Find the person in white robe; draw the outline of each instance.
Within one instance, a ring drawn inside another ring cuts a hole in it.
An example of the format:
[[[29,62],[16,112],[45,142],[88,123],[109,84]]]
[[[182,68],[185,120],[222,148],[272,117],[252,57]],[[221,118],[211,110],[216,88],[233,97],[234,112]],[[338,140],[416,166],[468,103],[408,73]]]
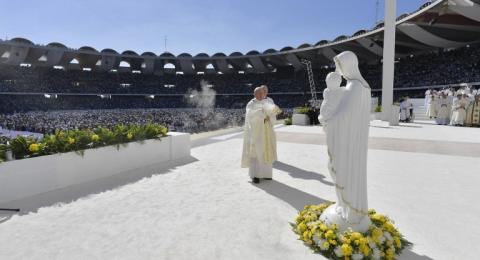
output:
[[[346,87],[337,88],[338,78],[334,73],[327,76],[327,84],[333,86],[324,92],[324,101],[322,102],[319,119],[326,130],[329,161],[329,170],[335,183],[337,202],[325,210],[320,218],[328,224],[336,224],[341,232],[349,228],[356,231],[365,232],[371,224],[368,214],[367,189],[367,161],[369,126],[370,120],[371,92],[369,84],[363,78],[358,67],[358,59],[352,51],[345,51],[334,57],[337,70],[347,81]]]
[[[273,105],[265,98],[265,94],[263,88],[259,87],[255,89],[254,94],[255,98],[253,99],[247,104],[246,111],[244,131],[244,139],[241,168],[249,168],[249,175],[254,183],[259,183],[261,179],[272,179],[272,170],[273,162],[277,160],[277,154],[274,134],[272,124],[268,121],[272,118],[275,117],[279,110],[277,106]]]
[[[403,101],[400,104],[400,121],[403,122],[409,122],[413,121],[413,112],[412,114],[413,109],[413,105],[410,100],[409,97],[405,97]]]
[[[263,86],[259,86],[263,89],[264,93],[264,100],[267,100],[265,101],[271,105],[269,107],[274,109],[273,113],[269,113],[269,114],[265,121],[269,124],[266,126],[266,130],[271,134],[267,135],[271,138],[270,142],[273,148],[271,148],[275,151],[275,155],[277,150],[276,139],[276,135],[274,130],[274,126],[277,119],[277,115],[281,112],[280,108],[275,104],[272,98],[268,97],[269,90],[267,85],[261,85]]]
[[[428,108],[428,104],[429,105],[432,92],[431,88],[430,90],[429,88],[425,93],[424,107],[427,108]]]
[[[450,88],[447,94],[448,106],[449,116],[449,120],[451,120],[453,111],[452,106],[453,106],[453,102],[455,98],[454,92],[455,94],[455,92],[453,88]]]
[[[436,112],[437,104],[437,96],[435,93],[431,95],[430,103],[428,104],[427,111],[426,113],[427,117],[432,118],[436,118],[437,116],[437,110]]]
[[[465,95],[458,95],[454,102],[452,106],[452,116],[450,124],[456,126],[463,126],[466,116],[466,108],[468,107],[468,103],[469,103],[465,97]]]
[[[436,123],[440,125],[447,125],[449,122],[449,113],[450,115],[449,108],[449,101],[447,96],[443,91],[442,94],[438,100],[437,104],[437,108],[438,114],[437,113]]]

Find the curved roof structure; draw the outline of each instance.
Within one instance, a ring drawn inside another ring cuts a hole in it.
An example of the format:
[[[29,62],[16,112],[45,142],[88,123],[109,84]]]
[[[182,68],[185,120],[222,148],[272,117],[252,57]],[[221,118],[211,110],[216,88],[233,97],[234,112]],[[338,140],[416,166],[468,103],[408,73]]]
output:
[[[56,42],[52,42],[48,44],[47,45],[47,46],[52,47],[62,48],[66,49],[67,47],[63,44]]]
[[[234,52],[227,56],[221,52],[210,56],[204,52],[193,56],[187,53],[183,53],[177,56],[167,52],[157,55],[152,52],[146,52],[140,55],[133,51],[125,51],[120,54],[116,51],[111,49],[105,49],[100,52],[89,46],[84,46],[76,50],[68,48],[60,43],[51,43],[47,45],[36,45],[24,38],[14,38],[8,41],[0,41],[0,50],[4,52],[15,48],[15,52],[27,52],[1,61],[7,64],[19,64],[30,60],[28,53],[47,53],[51,58],[49,62],[38,64],[40,66],[66,65],[66,69],[76,69],[76,67],[69,67],[66,61],[76,58],[80,61],[80,67],[90,66],[94,69],[106,70],[116,68],[119,60],[125,60],[133,63],[145,73],[164,73],[164,64],[169,63],[175,64],[175,71],[181,71],[185,74],[194,74],[200,71],[205,71],[208,64],[212,64],[216,71],[224,73],[233,73],[240,70],[250,73],[256,73],[273,71],[277,66],[292,66],[297,70],[303,69],[300,59],[309,59],[314,67],[330,65],[334,56],[339,53],[346,50],[355,51],[362,62],[379,62],[383,54],[383,38],[384,24],[380,23],[371,29],[360,29],[351,36],[340,35],[333,40],[321,40],[316,43],[305,43],[295,48],[288,46],[279,50],[269,49],[262,52],[253,50],[245,54]],[[440,48],[455,48],[480,42],[480,0],[439,0],[429,2],[421,6],[414,13],[401,15],[397,18],[396,27],[396,57],[427,52]],[[107,53],[112,60],[107,65],[96,67],[97,61],[102,60],[107,64],[106,58]]]
[[[104,49],[100,52],[102,53],[106,53],[117,54],[119,53],[114,50],[109,48],[105,49]]]

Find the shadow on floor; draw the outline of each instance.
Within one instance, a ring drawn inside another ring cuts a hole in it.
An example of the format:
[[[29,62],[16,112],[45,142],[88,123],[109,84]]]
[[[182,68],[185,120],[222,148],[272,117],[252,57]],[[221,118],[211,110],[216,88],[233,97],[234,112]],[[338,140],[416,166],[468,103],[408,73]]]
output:
[[[12,216],[13,215],[0,215],[0,224],[9,220]]]
[[[144,178],[148,178],[160,174],[165,174],[169,173],[177,167],[198,161],[195,157],[188,157],[166,164],[164,163],[152,165],[120,173],[110,177],[99,179],[84,183],[36,195],[19,200],[6,203],[0,205],[0,208],[20,208],[20,212],[0,212],[1,216],[9,216],[17,214],[24,215],[33,212],[37,212],[39,208],[53,205],[59,203],[70,203],[76,200],[89,195],[96,194],[117,188],[129,184],[134,183]],[[9,218],[0,219],[0,223],[8,221]]]
[[[305,205],[314,204],[318,204],[328,202],[323,199],[302,191],[274,180],[263,180],[258,184],[252,184],[256,187],[263,190],[269,194],[278,198],[286,202],[299,211],[303,210]]]
[[[233,132],[225,134],[221,134],[217,136],[212,136],[201,138],[194,140],[191,141],[191,147],[194,148],[202,146],[204,146],[221,142],[228,140],[234,139],[243,138],[243,130],[238,130]],[[225,138],[220,138],[218,137],[223,135],[227,135],[229,137]]]
[[[375,128],[390,129],[395,129],[393,127],[389,126],[381,126],[371,125],[369,126]]]
[[[423,128],[422,126],[414,125],[410,125],[403,123],[398,126],[400,127],[415,128]]]
[[[295,166],[291,165],[278,161],[276,161],[273,166],[276,169],[286,172],[291,176],[294,178],[304,179],[307,180],[317,180],[324,184],[331,186],[334,186],[334,183],[327,181],[325,176],[319,173],[304,170]]]
[[[420,255],[412,251],[412,250],[411,246],[410,248],[406,248],[398,258],[400,260],[433,260],[433,258],[424,255]]]

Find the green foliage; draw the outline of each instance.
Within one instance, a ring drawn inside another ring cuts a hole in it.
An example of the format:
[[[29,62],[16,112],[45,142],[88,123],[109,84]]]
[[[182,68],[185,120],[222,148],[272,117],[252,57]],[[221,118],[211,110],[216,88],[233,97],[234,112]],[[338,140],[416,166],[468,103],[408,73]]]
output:
[[[289,117],[285,119],[284,122],[285,125],[292,125],[292,117]]]
[[[27,138],[20,136],[11,140],[9,145],[5,143],[0,143],[0,162],[5,160],[7,149],[11,149],[15,159],[20,159],[45,155],[75,151],[81,154],[83,150],[98,147],[113,145],[119,145],[134,141],[142,141],[148,139],[158,139],[167,135],[168,129],[164,126],[157,124],[149,123],[145,125],[117,125],[111,129],[101,127],[93,129],[75,130],[62,131],[58,130],[53,134],[49,135],[45,135],[43,139],[39,140],[32,138]]]
[[[376,107],[374,111],[377,113],[382,112],[382,108],[380,105]]]
[[[294,109],[294,113],[301,114],[308,114],[311,110],[311,108],[309,107],[298,107]]]
[[[0,163],[6,160],[7,145],[5,144],[0,144]]]
[[[24,158],[27,154],[28,156],[28,148],[29,144],[28,139],[22,136],[20,136],[10,141],[10,148],[15,158]]]

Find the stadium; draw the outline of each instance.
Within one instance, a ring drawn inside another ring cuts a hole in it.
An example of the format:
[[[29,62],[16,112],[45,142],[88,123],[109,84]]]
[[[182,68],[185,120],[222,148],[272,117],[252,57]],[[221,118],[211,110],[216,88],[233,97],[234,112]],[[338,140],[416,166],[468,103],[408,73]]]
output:
[[[311,252],[293,235],[290,224],[305,205],[335,201],[334,189],[339,187],[329,175],[331,161],[313,155],[331,156],[324,124],[316,127],[321,102],[326,100],[326,77],[339,68],[335,58],[347,51],[357,55],[361,74],[371,88],[369,151],[369,203],[396,220],[410,246],[397,259],[476,259],[480,253],[475,243],[480,230],[474,226],[480,212],[474,202],[479,194],[476,188],[480,139],[474,105],[480,94],[480,0],[438,0],[426,2],[415,11],[398,16],[395,21],[393,101],[398,110],[390,122],[374,120],[382,102],[386,24],[382,21],[370,29],[360,28],[351,36],[340,34],[333,39],[274,49],[208,54],[136,52],[86,46],[75,49],[58,42],[37,44],[22,36],[0,41],[0,259],[11,259],[285,259],[356,259],[345,253],[329,252],[338,258]],[[273,180],[249,184],[247,174],[240,167],[242,140],[247,119],[245,112],[255,88],[268,85],[268,94],[282,110],[273,124],[278,142],[278,160],[273,165]],[[439,114],[443,105],[432,102],[448,95],[472,100],[462,122],[441,123]],[[299,114],[307,114],[305,123],[298,123]],[[359,259],[378,259],[363,253]],[[348,84],[349,78],[343,77],[342,85]],[[159,137],[162,145],[150,140]]]

